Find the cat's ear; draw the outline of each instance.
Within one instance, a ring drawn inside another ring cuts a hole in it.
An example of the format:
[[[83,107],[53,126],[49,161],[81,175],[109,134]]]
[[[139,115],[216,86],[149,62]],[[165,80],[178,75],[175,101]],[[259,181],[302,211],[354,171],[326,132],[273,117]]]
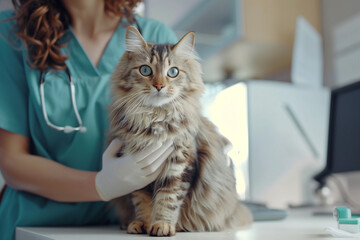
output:
[[[146,42],[140,33],[135,27],[131,26],[129,26],[126,31],[126,51],[134,52],[138,52],[146,46]]]
[[[196,53],[194,48],[195,42],[195,33],[193,32],[189,32],[181,38],[174,48],[177,53],[184,55],[191,58],[197,59],[198,57]]]

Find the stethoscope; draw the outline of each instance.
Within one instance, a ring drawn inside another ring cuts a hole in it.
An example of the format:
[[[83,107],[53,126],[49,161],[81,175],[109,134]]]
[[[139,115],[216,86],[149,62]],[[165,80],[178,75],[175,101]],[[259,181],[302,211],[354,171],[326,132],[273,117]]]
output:
[[[54,124],[50,122],[47,115],[45,99],[44,90],[45,76],[45,72],[42,71],[40,75],[40,94],[42,109],[43,115],[46,122],[48,126],[58,131],[62,131],[65,133],[71,133],[75,131],[78,131],[82,133],[85,133],[87,129],[83,125],[82,120],[79,113],[76,102],[75,93],[75,88],[71,74],[68,68],[66,68],[65,71],[67,75],[70,88],[70,91],[72,106],[78,123],[78,127],[68,126],[69,125],[62,127]]]
[[[83,124],[82,120],[77,107],[75,93],[75,88],[71,74],[69,69],[67,68],[66,67],[65,72],[66,72],[70,88],[70,92],[72,105],[74,113],[76,117],[78,124],[79,125],[75,127],[66,125],[67,126],[59,126],[52,123],[50,121],[47,114],[46,107],[46,103],[45,99],[44,88],[45,78],[46,72],[42,71],[41,70],[40,77],[40,83],[39,83],[41,103],[43,116],[47,125],[53,129],[59,131],[61,131],[65,133],[69,133],[76,132],[84,133],[88,130],[87,129]],[[140,33],[142,34],[142,31],[135,18],[133,18],[133,20],[137,27]]]

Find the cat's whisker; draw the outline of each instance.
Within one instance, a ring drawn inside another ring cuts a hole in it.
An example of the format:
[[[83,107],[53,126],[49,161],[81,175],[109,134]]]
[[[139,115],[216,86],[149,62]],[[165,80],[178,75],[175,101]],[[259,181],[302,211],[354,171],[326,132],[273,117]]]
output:
[[[116,106],[120,106],[120,108],[125,108],[126,106],[127,105],[137,98],[137,94],[133,94],[135,95],[130,95],[126,97],[120,98],[113,103],[113,105],[114,109],[112,110],[117,111],[119,108]]]
[[[112,105],[113,109],[112,111],[118,112],[118,109],[121,108],[125,107],[130,101],[131,103],[131,100],[136,99],[137,96],[135,95],[136,96],[132,95],[128,95],[130,96],[120,98],[114,101],[114,103]],[[121,107],[118,107],[119,106]]]
[[[121,98],[120,98],[112,105],[115,106],[122,106],[119,108],[115,107],[114,106],[112,111],[111,111],[113,114],[112,121],[117,123],[118,124],[119,124],[118,119],[120,114],[126,115],[132,112],[130,111],[136,108],[134,107],[136,106],[132,106],[138,103],[135,100],[139,98],[140,94],[136,93],[137,94],[126,95],[125,97]],[[119,111],[120,108],[124,108],[124,110],[123,111]],[[144,98],[144,96],[141,97]],[[130,106],[129,104],[130,102]]]
[[[128,112],[132,113],[130,112],[132,112],[141,105],[142,105],[143,101],[146,97],[147,96],[142,95],[140,99],[136,99],[136,101],[133,101],[133,102],[129,108],[128,107]]]
[[[130,95],[126,98],[123,98],[122,101],[125,105],[128,105],[134,103],[136,99],[140,96],[141,96],[141,94],[137,92],[135,93],[134,93]]]

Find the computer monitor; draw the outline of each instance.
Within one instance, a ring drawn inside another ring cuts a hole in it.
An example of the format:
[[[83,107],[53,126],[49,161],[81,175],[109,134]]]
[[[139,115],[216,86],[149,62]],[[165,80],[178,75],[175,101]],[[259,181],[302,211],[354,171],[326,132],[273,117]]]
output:
[[[331,91],[330,117],[329,124],[327,159],[327,164],[323,171],[314,177],[322,186],[326,177],[334,173],[340,173],[356,171],[360,171],[360,81]]]

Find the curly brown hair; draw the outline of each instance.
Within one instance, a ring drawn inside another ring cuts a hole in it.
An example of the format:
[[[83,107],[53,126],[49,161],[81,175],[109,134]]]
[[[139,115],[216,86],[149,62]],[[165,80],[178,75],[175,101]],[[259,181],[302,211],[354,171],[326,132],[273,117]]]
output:
[[[17,34],[22,40],[28,52],[30,62],[29,63],[31,67],[42,70],[46,70],[50,68],[55,69],[62,70],[66,68],[65,61],[67,57],[61,54],[60,49],[66,45],[66,41],[63,41],[62,37],[68,29],[71,23],[71,19],[69,14],[63,5],[61,0],[12,0],[15,10],[15,16],[8,20],[17,20],[14,29],[16,29]],[[105,11],[110,12],[122,17],[126,17],[131,24],[134,18],[132,13],[134,7],[143,0],[105,0]]]

